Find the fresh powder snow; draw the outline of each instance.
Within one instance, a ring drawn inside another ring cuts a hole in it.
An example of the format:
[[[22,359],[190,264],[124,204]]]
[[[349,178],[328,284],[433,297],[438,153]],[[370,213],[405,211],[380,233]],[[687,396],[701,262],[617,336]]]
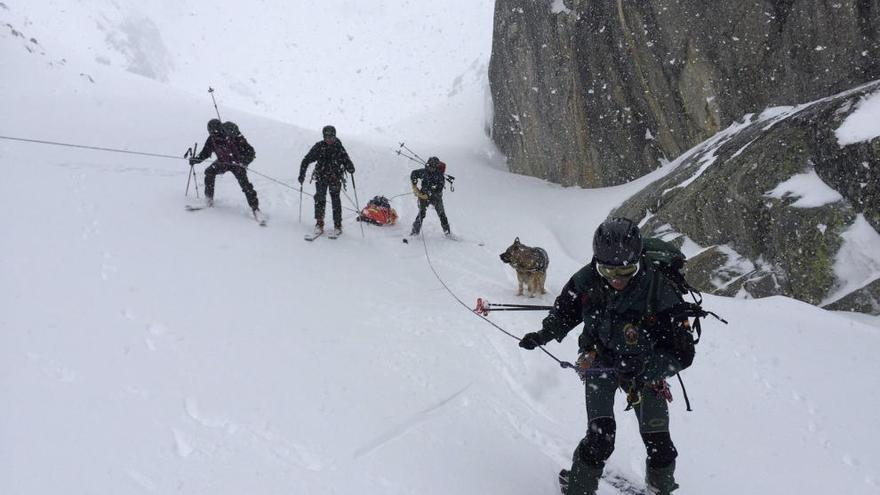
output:
[[[676,166],[672,163],[630,184],[595,190],[574,189],[511,173],[484,133],[484,80],[476,77],[453,96],[425,101],[417,86],[484,69],[472,61],[490,50],[491,4],[473,1],[442,9],[429,2],[331,2],[310,16],[268,1],[266,10],[229,2],[185,2],[163,14],[157,5],[115,0],[79,3],[3,1],[0,19],[16,28],[1,30],[0,135],[181,156],[195,141],[203,143],[214,111],[206,86],[215,85],[223,118],[235,121],[258,153],[249,169],[269,226],[258,228],[233,177],[218,176],[215,208],[188,212],[183,207],[200,201],[184,193],[190,166],[183,160],[0,140],[0,208],[4,213],[0,281],[0,493],[15,495],[86,494],[328,494],[513,495],[557,494],[556,474],[569,460],[586,427],[582,382],[540,352],[523,350],[454,300],[429,268],[428,257],[448,288],[468,306],[481,296],[495,302],[550,304],[570,276],[590,259],[592,232],[612,208]],[[686,413],[678,384],[673,384],[672,435],[679,452],[677,478],[685,494],[876,494],[880,488],[880,429],[876,428],[878,318],[830,312],[784,297],[749,300],[706,296],[703,304],[731,322],[705,321],[695,363],[682,374],[695,411]],[[392,199],[401,221],[394,227],[361,226],[355,221],[354,188],[349,184],[342,238],[302,241],[312,227],[312,202],[294,187],[300,161],[326,123],[334,123],[355,163],[358,201],[382,194]],[[444,239],[434,212],[429,210],[421,239],[400,243],[417,211],[407,178],[415,164],[394,154],[401,141],[424,156],[438,155],[456,178],[455,192],[445,194],[447,214],[459,242]],[[549,252],[548,295],[532,299],[515,297],[516,275],[497,257],[516,237]],[[622,395],[617,401],[618,437],[607,469],[642,484],[645,451]],[[374,56],[391,66],[402,86],[367,84],[357,76],[326,78],[315,68],[349,64],[350,46],[374,80],[383,73]],[[538,329],[545,313],[494,313],[489,318],[517,336]],[[427,52],[399,46],[395,34],[410,31],[409,21],[421,27]],[[465,35],[477,44],[466,57],[431,60]],[[576,331],[546,349],[569,362],[577,357]],[[271,58],[289,54],[302,72],[270,67]],[[249,55],[235,29],[241,25],[260,50]],[[286,20],[310,36],[277,38]],[[160,38],[164,57],[139,57],[138,51],[157,49]],[[380,14],[392,18],[378,29],[364,26]],[[602,483],[600,495],[618,493]]]

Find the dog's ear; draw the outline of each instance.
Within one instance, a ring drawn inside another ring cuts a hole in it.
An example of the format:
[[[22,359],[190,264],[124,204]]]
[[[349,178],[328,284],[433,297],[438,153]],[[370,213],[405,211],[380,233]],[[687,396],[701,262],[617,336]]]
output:
[[[514,241],[514,245],[516,245],[520,244],[520,240],[519,237],[516,237]]]

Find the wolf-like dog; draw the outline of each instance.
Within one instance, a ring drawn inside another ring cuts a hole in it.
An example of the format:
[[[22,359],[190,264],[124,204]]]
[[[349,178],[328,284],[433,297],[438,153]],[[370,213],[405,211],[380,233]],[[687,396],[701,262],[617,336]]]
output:
[[[518,296],[523,295],[523,284],[527,286],[529,297],[533,297],[537,294],[545,294],[546,271],[549,264],[549,257],[545,250],[539,247],[530,247],[521,243],[518,236],[503,254],[499,255],[502,262],[510,264],[516,270],[518,281]]]

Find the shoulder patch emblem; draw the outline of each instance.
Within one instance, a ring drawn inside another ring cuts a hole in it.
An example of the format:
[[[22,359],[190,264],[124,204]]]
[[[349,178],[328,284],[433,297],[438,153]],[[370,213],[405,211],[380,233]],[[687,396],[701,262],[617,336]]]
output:
[[[638,344],[639,340],[639,332],[637,327],[633,323],[629,323],[624,326],[623,330],[623,334],[625,343],[629,346],[634,346]]]

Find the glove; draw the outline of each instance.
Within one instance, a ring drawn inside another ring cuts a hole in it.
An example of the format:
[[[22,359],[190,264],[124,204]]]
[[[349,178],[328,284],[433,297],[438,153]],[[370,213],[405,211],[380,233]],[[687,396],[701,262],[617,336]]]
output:
[[[200,163],[200,160],[196,158],[190,158],[189,160],[189,164],[192,166],[197,164]]]
[[[426,200],[428,199],[428,195],[423,192],[414,184],[412,187],[413,191],[417,198],[421,200]]]
[[[527,333],[523,336],[519,343],[519,347],[529,350],[535,349],[537,347],[546,344],[550,340],[543,331]]]
[[[597,355],[596,351],[588,351],[582,352],[575,363],[578,374],[581,380],[585,382],[588,376],[588,370],[592,368],[595,364]]]
[[[301,175],[301,176],[298,177],[298,181],[301,186],[304,183],[305,177]]]

